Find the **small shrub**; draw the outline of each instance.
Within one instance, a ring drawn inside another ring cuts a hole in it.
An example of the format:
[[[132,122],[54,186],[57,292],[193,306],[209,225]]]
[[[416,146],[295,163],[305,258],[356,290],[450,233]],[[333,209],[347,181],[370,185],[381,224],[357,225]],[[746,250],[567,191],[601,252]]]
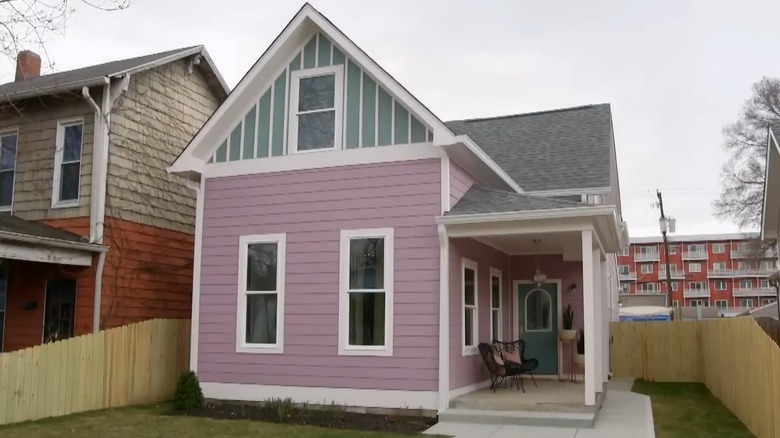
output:
[[[202,409],[205,404],[204,397],[197,376],[192,370],[181,374],[178,380],[175,394],[174,405],[177,410],[187,412],[198,409]]]
[[[293,417],[295,413],[295,407],[292,398],[287,398],[283,399],[279,398],[274,398],[266,401],[264,405],[265,409],[273,413],[277,420],[281,422]]]
[[[332,422],[332,424],[341,424],[345,420],[346,416],[346,408],[343,406],[338,404],[334,401],[333,401],[323,409],[327,414]]]

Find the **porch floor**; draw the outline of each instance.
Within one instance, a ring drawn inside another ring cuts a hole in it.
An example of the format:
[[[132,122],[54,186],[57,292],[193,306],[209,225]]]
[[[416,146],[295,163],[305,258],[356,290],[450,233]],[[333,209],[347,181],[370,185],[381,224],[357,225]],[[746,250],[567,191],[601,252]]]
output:
[[[579,383],[546,379],[536,379],[538,387],[534,386],[533,381],[529,378],[525,378],[524,383],[525,393],[513,387],[506,387],[500,386],[494,394],[489,388],[483,389],[457,397],[450,402],[450,408],[498,411],[526,411],[547,412],[594,413],[594,406],[585,406],[584,383]]]

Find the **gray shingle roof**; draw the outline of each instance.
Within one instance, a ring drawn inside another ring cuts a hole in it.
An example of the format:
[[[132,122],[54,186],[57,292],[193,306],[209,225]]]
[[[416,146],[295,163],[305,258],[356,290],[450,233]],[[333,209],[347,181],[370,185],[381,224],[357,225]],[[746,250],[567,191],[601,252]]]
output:
[[[9,215],[0,215],[0,231],[59,240],[71,242],[85,243],[80,236],[73,233],[38,222],[25,220],[15,216]]]
[[[114,61],[73,70],[44,75],[34,78],[16,82],[11,82],[0,85],[0,97],[8,99],[15,99],[62,92],[79,89],[86,85],[94,85],[105,77],[140,69],[147,65],[170,58],[173,60],[203,51],[205,53],[203,46],[192,46],[138,57]],[[208,69],[214,70],[207,73],[213,75],[214,85],[224,85],[223,80],[214,66],[209,65]],[[227,88],[225,84],[223,93],[227,94]]]
[[[577,207],[587,207],[589,204],[554,198],[541,197],[498,190],[476,186],[472,186],[449,212],[445,212],[445,216],[522,211],[544,210]]]
[[[610,187],[610,144],[612,132],[610,104],[601,104],[533,113],[491,118],[452,121],[445,124],[456,133],[468,135],[526,191],[532,191]]]

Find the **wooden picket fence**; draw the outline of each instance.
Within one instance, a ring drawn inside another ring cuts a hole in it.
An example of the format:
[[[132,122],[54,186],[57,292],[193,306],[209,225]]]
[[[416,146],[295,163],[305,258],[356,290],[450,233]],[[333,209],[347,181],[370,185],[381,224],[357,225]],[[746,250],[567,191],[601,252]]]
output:
[[[631,377],[654,381],[673,382],[701,382],[759,438],[780,438],[780,415],[775,414],[780,402],[780,348],[751,317],[738,317],[686,322],[632,322],[612,323],[610,329],[613,339],[611,350],[611,370],[616,377]]]
[[[14,352],[0,354],[0,425],[99,409],[160,402],[172,398],[178,375],[189,367],[189,320],[155,319]]]

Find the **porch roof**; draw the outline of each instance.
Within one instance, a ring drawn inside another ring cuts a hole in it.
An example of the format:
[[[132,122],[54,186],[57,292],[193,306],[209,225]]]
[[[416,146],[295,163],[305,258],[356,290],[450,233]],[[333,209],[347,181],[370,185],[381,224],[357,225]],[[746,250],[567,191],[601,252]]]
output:
[[[476,186],[472,186],[456,204],[444,216],[450,216],[518,211],[531,211],[578,207],[586,207],[591,205],[569,200],[515,193]]]
[[[0,247],[0,258],[49,263],[55,263],[85,266],[91,265],[91,257],[92,253],[106,252],[108,248],[102,245],[85,242],[80,235],[35,221],[28,221],[12,215],[0,216],[0,239],[3,243]]]

